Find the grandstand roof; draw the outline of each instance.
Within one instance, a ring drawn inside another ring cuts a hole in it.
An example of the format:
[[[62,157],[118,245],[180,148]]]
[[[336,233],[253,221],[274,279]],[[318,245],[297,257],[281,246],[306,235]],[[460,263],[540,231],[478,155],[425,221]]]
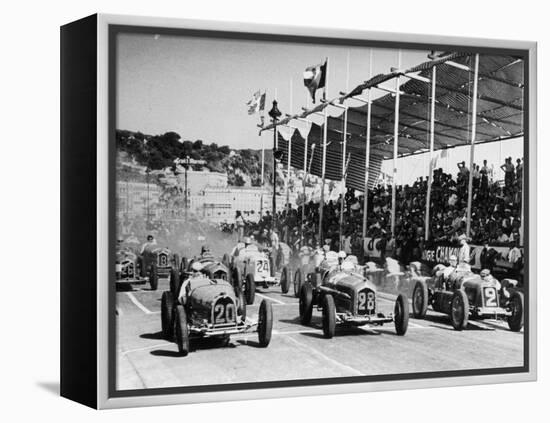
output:
[[[469,144],[472,114],[471,109],[473,85],[473,72],[445,63],[449,61],[474,69],[474,55],[463,53],[447,53],[407,70],[393,70],[389,73],[377,75],[354,88],[350,92],[318,105],[313,108],[281,120],[277,125],[286,125],[298,118],[306,118],[329,107],[328,113],[333,115],[337,104],[346,104],[348,108],[348,148],[353,153],[347,175],[357,182],[349,184],[359,190],[360,180],[364,178],[365,145],[366,141],[367,105],[353,98],[362,95],[366,90],[394,80],[397,76],[410,74],[431,79],[433,66],[437,66],[436,79],[434,149],[438,150]],[[520,57],[480,54],[479,65],[476,134],[476,143],[499,141],[523,136],[524,62]],[[399,127],[399,157],[429,151],[431,91],[431,83],[402,76],[400,88]],[[391,93],[372,100],[371,121],[371,158],[377,162],[393,157],[395,95]],[[341,143],[343,136],[343,110],[328,118],[327,147],[327,179],[340,179],[331,177],[330,167],[338,166],[341,172]],[[292,150],[302,151],[301,158],[296,157],[296,164],[303,163],[304,139],[298,130],[287,132],[281,130],[283,138],[292,137]],[[312,123],[308,138],[308,143],[315,143],[320,154],[322,146],[323,125]],[[318,174],[315,169],[320,166],[316,153],[311,173]],[[266,130],[274,128],[272,124],[261,129]],[[395,85],[386,84],[385,87],[395,89]],[[286,151],[286,141],[280,146]]]

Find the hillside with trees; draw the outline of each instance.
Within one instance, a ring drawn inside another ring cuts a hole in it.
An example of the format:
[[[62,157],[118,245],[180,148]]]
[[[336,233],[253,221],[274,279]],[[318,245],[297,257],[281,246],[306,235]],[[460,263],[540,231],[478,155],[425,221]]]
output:
[[[239,186],[261,186],[261,150],[244,149],[233,150],[227,145],[219,145],[215,143],[206,143],[202,140],[191,141],[187,140],[182,141],[180,135],[174,132],[169,132],[159,135],[147,135],[140,132],[135,132],[127,130],[116,130],[116,142],[117,152],[124,153],[125,157],[132,159],[139,165],[153,170],[157,170],[173,166],[175,158],[183,159],[187,158],[206,161],[206,166],[210,171],[228,173],[228,185]],[[273,170],[271,150],[265,150],[265,171],[264,177],[266,185],[270,185]]]

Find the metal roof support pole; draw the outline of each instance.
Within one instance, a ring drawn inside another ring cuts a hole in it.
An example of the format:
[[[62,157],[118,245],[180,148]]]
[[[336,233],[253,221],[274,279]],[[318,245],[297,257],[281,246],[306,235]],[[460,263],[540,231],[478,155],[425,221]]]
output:
[[[345,203],[346,177],[346,161],[347,133],[348,109],[346,106],[344,113],[344,130],[343,134],[342,157],[342,169],[341,192],[341,202],[340,207],[339,228],[340,238],[339,242],[340,250],[343,250],[343,244],[344,236],[343,232]]]
[[[260,218],[262,218],[263,214],[263,205],[264,197],[263,199],[264,191],[264,180],[265,158],[265,150],[264,139],[262,136],[262,142],[261,163],[261,181],[260,185],[261,189],[260,202]],[[260,138],[261,136],[261,131],[260,133]]]
[[[433,178],[433,161],[435,126],[435,103],[436,81],[436,65],[432,69],[431,94],[430,130],[429,169],[427,187],[425,221],[425,240],[428,241],[430,234],[430,215],[431,193],[431,189]]]
[[[290,199],[289,195],[290,175],[291,160],[291,156],[292,148],[291,150],[292,142],[292,138],[293,132],[289,138],[288,144],[287,165],[287,171],[285,183],[286,185],[286,200],[285,209],[288,214],[289,209]],[[289,109],[292,110],[293,104],[292,90],[293,88],[292,77],[289,84]],[[286,228],[285,243],[289,244],[288,243],[290,228]]]
[[[324,201],[325,181],[326,159],[327,138],[328,116],[327,111],[327,107],[324,110],[324,119],[323,140],[322,163],[322,181],[320,197],[319,210],[319,221],[318,238],[318,242],[323,246],[323,217]]]
[[[370,155],[371,119],[371,91],[370,87],[367,91],[367,125],[366,132],[365,167],[364,199],[363,210],[362,244],[364,244],[367,232],[368,218],[367,214],[368,202],[368,185],[369,177]],[[369,80],[372,76],[372,66],[373,52],[370,48],[369,71]]]
[[[474,77],[473,93],[472,106],[472,119],[471,136],[470,159],[468,190],[467,215],[467,225],[466,236],[469,237],[471,230],[472,199],[473,193],[473,172],[474,156],[476,135],[477,107],[478,80],[479,60],[479,54],[475,54]]]
[[[306,193],[307,166],[308,147],[309,131],[305,138],[304,151],[303,184],[303,194],[302,211],[301,215],[300,236],[300,247],[304,246],[303,234],[305,218]]]
[[[392,197],[391,222],[391,233],[393,238],[395,239],[395,228],[396,206],[396,194],[397,172],[398,143],[399,141],[399,113],[400,91],[400,74],[396,77],[395,110],[394,128],[393,163]],[[398,59],[398,68],[402,67],[401,66],[401,50],[399,50]]]

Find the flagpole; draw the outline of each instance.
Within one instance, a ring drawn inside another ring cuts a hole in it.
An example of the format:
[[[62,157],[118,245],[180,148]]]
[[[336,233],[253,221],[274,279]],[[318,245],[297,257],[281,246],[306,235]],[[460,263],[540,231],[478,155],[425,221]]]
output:
[[[393,155],[393,172],[392,195],[391,224],[391,233],[393,238],[395,239],[395,231],[396,205],[396,194],[397,172],[397,158],[398,154],[399,132],[399,113],[400,91],[400,78],[399,74],[396,78],[396,86],[394,120],[394,132]],[[402,68],[401,67],[401,50],[399,50],[398,55],[398,69]]]
[[[261,183],[260,185],[261,189],[260,202],[261,200],[260,211],[260,218],[262,218],[263,214],[264,195],[265,185],[264,181],[265,157],[265,141],[263,137],[262,138],[262,142],[261,163]],[[263,116],[262,122],[265,118],[265,105],[264,103],[264,108],[262,111],[262,118]],[[266,90],[264,90],[264,97],[266,94]]]
[[[436,82],[436,68],[435,65],[432,69],[431,103],[430,126],[430,135],[429,168],[429,172],[427,186],[426,208],[425,217],[425,241],[428,241],[430,233],[430,213],[431,193],[431,189],[433,178],[433,166],[434,138],[435,116],[435,104]]]
[[[327,140],[328,130],[327,132],[328,121],[327,106],[324,109],[324,117],[323,140],[322,163],[322,182],[320,198],[319,209],[319,217],[318,240],[319,244],[323,246],[323,218],[324,200],[325,180],[326,158],[326,152]],[[329,67],[328,56],[326,59],[325,77],[324,98],[326,100],[328,93],[328,71]]]
[[[308,149],[309,147],[308,143],[309,135],[309,129],[305,138],[304,149],[304,162],[303,185],[303,197],[301,218],[300,233],[300,246],[304,246],[304,240],[303,233],[305,218],[306,191],[306,181],[308,173],[307,168]],[[308,108],[309,98],[308,94],[306,92],[306,109]]]
[[[363,217],[363,225],[362,232],[363,244],[366,237],[368,221],[368,217],[367,213],[368,207],[368,183],[369,179],[370,157],[370,148],[371,126],[371,101],[370,97],[371,91],[370,87],[367,91],[367,121],[366,138],[365,161],[365,175],[364,194]],[[372,76],[372,70],[373,52],[371,47],[369,54],[369,80]]]
[[[345,211],[344,203],[346,187],[345,184],[346,164],[347,142],[347,135],[348,113],[348,108],[349,107],[345,106],[344,113],[344,120],[343,124],[344,128],[343,133],[342,156],[342,169],[341,192],[340,212],[339,227],[339,238],[340,250],[343,250],[343,244],[344,236],[343,232],[344,216],[344,209]],[[350,58],[350,54],[348,49],[347,54],[346,81],[346,92],[348,92],[349,86],[349,78]]]
[[[473,172],[474,154],[476,138],[477,105],[478,83],[479,59],[479,54],[475,54],[474,78],[472,106],[471,140],[470,153],[470,165],[469,172],[468,191],[467,214],[467,223],[466,236],[469,237],[471,229],[472,200],[473,178]]]

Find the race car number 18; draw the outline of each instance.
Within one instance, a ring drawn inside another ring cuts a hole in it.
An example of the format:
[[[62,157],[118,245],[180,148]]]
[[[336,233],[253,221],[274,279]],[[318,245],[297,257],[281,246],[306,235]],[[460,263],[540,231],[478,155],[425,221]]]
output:
[[[367,310],[369,312],[374,310],[375,304],[374,297],[374,293],[371,291],[367,293],[363,291],[362,290],[359,294],[359,300],[358,309],[361,311]]]

